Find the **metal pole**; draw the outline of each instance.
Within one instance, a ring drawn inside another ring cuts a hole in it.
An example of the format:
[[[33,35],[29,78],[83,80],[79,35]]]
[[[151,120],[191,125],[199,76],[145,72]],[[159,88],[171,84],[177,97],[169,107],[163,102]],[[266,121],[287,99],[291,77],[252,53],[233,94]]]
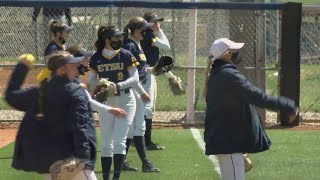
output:
[[[196,64],[196,48],[197,20],[197,9],[193,9],[189,10],[189,29],[188,58],[188,66],[195,66]],[[195,70],[193,69],[189,69],[187,75],[188,73],[188,88],[187,109],[187,123],[193,123],[195,122],[194,115],[195,93]],[[191,2],[197,2],[197,0],[191,0]]]

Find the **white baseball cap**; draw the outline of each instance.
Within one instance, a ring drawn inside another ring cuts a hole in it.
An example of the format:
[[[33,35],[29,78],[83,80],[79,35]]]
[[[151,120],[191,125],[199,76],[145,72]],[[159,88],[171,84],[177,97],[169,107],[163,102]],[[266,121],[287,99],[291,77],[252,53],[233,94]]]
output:
[[[226,38],[221,38],[216,40],[212,43],[212,44],[210,48],[210,52],[213,57],[210,59],[213,61],[217,59],[223,55],[229,50],[237,50],[241,49],[244,45],[244,43],[237,43]]]

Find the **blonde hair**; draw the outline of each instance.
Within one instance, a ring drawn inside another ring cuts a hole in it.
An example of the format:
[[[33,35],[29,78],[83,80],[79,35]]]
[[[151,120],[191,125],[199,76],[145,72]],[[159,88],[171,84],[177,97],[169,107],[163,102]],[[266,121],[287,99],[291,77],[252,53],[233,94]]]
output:
[[[36,115],[36,118],[39,120],[43,120],[45,116],[44,117],[45,107],[45,99],[46,95],[45,92],[45,88],[47,85],[49,81],[49,77],[47,77],[40,82],[39,93],[38,103],[39,103],[38,111]],[[50,56],[49,54],[48,61],[48,67],[51,66],[52,66],[62,58],[66,57],[66,56],[70,55],[70,53],[63,51],[55,51],[57,52],[53,52]],[[54,73],[53,71],[51,74]]]
[[[208,85],[208,81],[209,73],[211,69],[211,67],[213,63],[210,58],[210,56],[207,61],[207,65],[205,70],[204,73],[205,78],[204,81],[204,88],[202,94],[204,98],[206,97]]]
[[[128,39],[128,36],[133,34],[134,32],[134,30],[139,29],[139,27],[143,22],[147,22],[146,21],[144,18],[140,17],[135,17],[131,19],[130,19],[129,23],[124,27],[124,31],[126,35],[125,36],[124,38],[125,40]]]

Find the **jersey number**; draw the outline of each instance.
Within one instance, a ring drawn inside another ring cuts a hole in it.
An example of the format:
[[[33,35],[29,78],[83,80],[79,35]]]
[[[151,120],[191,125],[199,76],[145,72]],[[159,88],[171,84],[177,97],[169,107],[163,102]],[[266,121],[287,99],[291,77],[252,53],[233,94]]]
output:
[[[122,81],[124,78],[124,74],[122,72],[118,72],[117,75],[119,81]]]

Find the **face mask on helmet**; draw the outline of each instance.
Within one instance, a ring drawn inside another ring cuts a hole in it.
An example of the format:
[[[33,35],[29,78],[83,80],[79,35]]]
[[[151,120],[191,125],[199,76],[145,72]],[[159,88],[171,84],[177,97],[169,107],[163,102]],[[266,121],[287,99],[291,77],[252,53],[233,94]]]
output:
[[[123,44],[123,41],[121,40],[117,40],[119,41],[112,41],[110,42],[110,46],[115,50],[117,50],[121,48]]]
[[[236,53],[232,53],[231,59],[234,64],[238,65],[242,60],[242,58],[240,52],[234,52]]]
[[[90,70],[89,69],[88,67],[81,64],[77,67],[79,73],[82,75],[83,75]]]

